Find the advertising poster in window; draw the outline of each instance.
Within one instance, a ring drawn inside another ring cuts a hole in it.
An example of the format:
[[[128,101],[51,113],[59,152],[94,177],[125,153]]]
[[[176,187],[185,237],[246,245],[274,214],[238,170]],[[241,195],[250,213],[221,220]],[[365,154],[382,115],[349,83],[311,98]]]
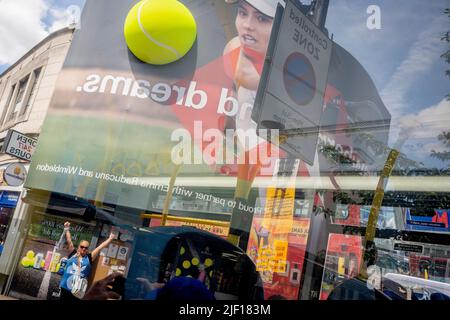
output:
[[[153,206],[155,195],[168,192],[169,177],[175,174],[185,177],[202,178],[212,185],[218,177],[238,177],[237,181],[227,185],[236,189],[236,197],[246,198],[256,175],[273,175],[274,159],[285,155],[261,132],[256,135],[256,123],[251,119],[252,111],[263,70],[277,6],[277,1],[250,0],[230,1],[218,0],[180,1],[193,16],[196,26],[196,39],[191,49],[180,60],[164,65],[153,65],[140,60],[132,50],[124,35],[125,22],[134,11],[143,12],[148,3],[135,0],[100,0],[86,2],[80,23],[82,27],[76,31],[52,98],[39,141],[39,147],[34,154],[27,181],[27,187],[59,192],[101,202],[109,202],[116,205],[158,212],[162,210]],[[355,141],[345,141],[340,128],[342,115],[335,112],[343,102],[349,117],[354,115],[353,123],[357,123],[356,114],[366,123],[371,121],[385,129],[390,124],[390,118],[369,76],[350,54],[334,43],[329,42],[333,48],[324,99],[327,104],[322,119],[321,130],[342,135],[321,139],[338,151],[359,163],[349,148],[356,149]],[[335,150],[319,148],[320,167],[325,171],[335,165],[322,161],[324,155],[335,155]],[[250,35],[245,30],[245,17],[252,17],[253,28],[259,32]],[[341,78],[351,72],[359,87],[348,86]],[[174,193],[195,199],[195,193],[179,187]],[[221,211],[228,212],[233,210],[233,201],[224,201]],[[376,138],[385,142],[386,134],[383,130]],[[192,185],[201,184],[200,180],[191,179]]]
[[[263,278],[264,290],[266,299],[277,296],[281,296],[286,299],[291,300],[297,300],[299,291],[301,275],[303,266],[307,240],[309,232],[310,220],[307,218],[302,218],[294,217],[291,231],[287,233],[287,251],[285,252],[286,247],[282,247],[277,250],[281,254],[286,255],[280,259],[285,259],[284,264],[284,270],[273,271],[270,267],[270,260],[276,257],[277,249],[272,252],[264,251],[260,246],[261,239],[266,235],[261,227],[263,218],[261,217],[256,217],[253,222],[247,253],[259,268],[264,268],[260,272]],[[265,257],[260,255],[265,253]]]
[[[447,209],[416,208],[402,208],[405,220],[405,230],[428,231],[442,233],[450,233],[449,216],[449,210]]]
[[[249,170],[249,153],[256,156],[257,162],[270,167],[270,158],[278,156],[278,149],[267,140],[257,136],[255,124],[251,121],[251,112],[263,66],[277,5],[277,1],[226,1],[222,0],[180,1],[195,19],[197,33],[195,42],[187,54],[177,61],[163,65],[154,65],[140,60],[131,49],[124,35],[125,20],[135,11],[145,14],[148,1],[126,0],[100,0],[86,2],[80,23],[82,27],[76,32],[65,62],[40,136],[39,147],[33,157],[31,173],[27,182],[28,187],[60,192],[93,200],[104,201],[107,194],[114,194],[114,205],[160,211],[152,206],[152,196],[167,191],[168,179],[180,164],[178,176],[199,176],[212,178],[225,175],[236,176],[238,171]],[[258,32],[252,35],[245,33],[243,22],[248,15],[252,17],[253,26]],[[189,197],[189,190],[178,189],[183,196]],[[229,211],[232,206],[225,202],[222,211]],[[195,194],[191,194],[191,200],[195,200]]]
[[[336,207],[334,216],[332,216],[332,223],[336,224],[343,225],[362,227],[366,226],[369,218],[371,207],[367,205],[363,206],[354,204],[337,204]],[[377,223],[377,229],[402,229],[403,225],[401,222],[401,210],[393,207],[380,207],[379,217]]]
[[[265,299],[270,299],[283,298],[289,300],[297,300],[299,295],[301,276],[310,225],[310,217],[312,206],[309,205],[309,201],[304,199],[295,199],[295,201],[290,201],[288,196],[291,205],[284,208],[291,208],[289,219],[284,218],[284,223],[280,223],[280,218],[275,215],[270,215],[268,210],[273,211],[273,205],[264,208],[264,213],[254,217],[248,245],[247,249],[247,253],[255,263],[263,281],[264,289]],[[265,203],[266,205],[270,202],[276,203],[281,200],[274,196],[273,189],[269,188],[264,198],[259,198],[259,202]]]
[[[450,260],[448,256],[436,254],[433,251],[433,254],[421,254],[413,253],[409,254],[409,275],[415,277],[446,283],[448,284],[450,281]]]
[[[320,294],[320,300],[326,300],[335,287],[345,280],[345,279],[352,278],[358,275],[362,256],[362,239],[360,236],[352,235],[330,234],[328,241],[326,256]]]
[[[63,218],[46,214],[40,214],[35,212],[32,216],[29,232],[28,232],[12,282],[9,295],[16,298],[23,299],[55,300],[59,298],[59,285],[62,273],[60,262],[63,257],[67,257],[70,253],[65,240],[63,245],[55,250],[55,245],[59,240],[63,232],[65,220]],[[78,245],[79,241],[86,240],[93,244],[91,240],[96,233],[95,226],[70,220],[71,224],[70,230],[74,246]]]
[[[264,283],[269,284],[273,283],[274,273],[284,273],[287,269],[287,257],[289,244],[288,239],[288,234],[292,231],[295,202],[295,179],[299,164],[299,160],[293,161],[283,159],[277,162],[272,184],[266,191],[264,210],[260,224],[253,223],[257,237],[257,246],[256,268],[260,273]]]

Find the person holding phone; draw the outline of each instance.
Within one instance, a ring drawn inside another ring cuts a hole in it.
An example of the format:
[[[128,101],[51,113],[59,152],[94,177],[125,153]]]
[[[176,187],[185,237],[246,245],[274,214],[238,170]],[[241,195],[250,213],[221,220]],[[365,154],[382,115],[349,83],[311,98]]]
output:
[[[100,280],[96,282],[91,286],[82,299],[85,300],[118,300],[122,299],[125,289],[125,282],[126,280],[122,272],[115,272]]]
[[[61,291],[60,300],[64,301],[79,300],[73,293],[77,281],[87,281],[91,271],[92,262],[97,258],[101,250],[109,245],[115,237],[113,233],[110,234],[108,239],[101,244],[90,253],[89,250],[90,243],[86,240],[81,240],[77,248],[75,249],[70,232],[70,222],[64,222],[64,231],[67,243],[71,252],[69,255],[60,284]]]

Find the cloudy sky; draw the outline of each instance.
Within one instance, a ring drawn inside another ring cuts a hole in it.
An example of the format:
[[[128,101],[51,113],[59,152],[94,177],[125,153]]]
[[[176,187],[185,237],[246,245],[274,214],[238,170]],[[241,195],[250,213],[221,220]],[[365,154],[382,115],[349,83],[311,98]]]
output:
[[[445,95],[450,93],[450,79],[443,74],[449,67],[439,56],[448,49],[448,45],[440,40],[441,34],[449,29],[450,18],[442,13],[445,7],[450,7],[450,1],[446,0],[424,1],[420,0],[331,0],[326,26],[336,41],[356,57],[371,75],[392,117],[390,145],[395,145],[399,129],[409,128],[409,138],[401,148],[410,158],[427,163],[427,165],[441,167],[449,165],[429,157],[431,150],[441,151],[442,147],[436,138],[443,129],[450,129],[450,102],[445,100]],[[13,63],[51,32],[63,27],[71,21],[70,6],[75,5],[82,8],[84,0],[0,0],[0,73]],[[379,5],[381,12],[381,30],[368,30],[366,22],[369,16],[367,9],[369,5]]]
[[[448,45],[440,39],[443,32],[450,30],[450,18],[442,13],[444,9],[450,7],[450,1],[446,0],[425,1],[419,0],[331,0],[327,22],[327,27],[335,40],[359,60],[374,80],[384,102],[392,116],[390,140],[390,146],[394,146],[397,141],[398,133],[401,128],[409,129],[408,138],[401,150],[416,161],[423,161],[428,166],[446,167],[449,163],[443,163],[429,157],[431,150],[442,151],[442,146],[436,139],[437,135],[444,130],[450,130],[450,101],[446,101],[445,96],[450,93],[450,78],[445,76],[445,70],[450,69],[450,65],[446,64],[439,56],[448,49]],[[368,30],[366,21],[369,16],[367,9],[369,5],[378,5],[381,13],[381,30]]]
[[[0,73],[17,60],[36,44],[52,32],[61,28],[67,25],[71,19],[71,5],[75,5],[81,8],[84,4],[84,0],[0,0]]]

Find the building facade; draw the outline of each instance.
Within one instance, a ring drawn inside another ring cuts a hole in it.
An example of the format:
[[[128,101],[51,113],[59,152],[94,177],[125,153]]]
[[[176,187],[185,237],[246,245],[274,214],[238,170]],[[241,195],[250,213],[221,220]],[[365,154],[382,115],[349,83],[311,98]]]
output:
[[[31,138],[38,139],[57,81],[58,76],[61,70],[71,43],[74,29],[70,28],[64,28],[49,35],[29,51],[0,75],[0,143],[2,147],[10,130],[17,131]],[[3,177],[6,169],[12,166],[17,166],[16,173],[25,177],[29,166],[29,162],[2,152],[0,156],[0,289],[4,286],[13,268],[14,254],[14,249],[18,244],[20,237],[18,229],[24,219],[22,214],[20,196],[23,190],[23,184],[11,186]],[[24,169],[25,167],[25,172],[17,172]]]

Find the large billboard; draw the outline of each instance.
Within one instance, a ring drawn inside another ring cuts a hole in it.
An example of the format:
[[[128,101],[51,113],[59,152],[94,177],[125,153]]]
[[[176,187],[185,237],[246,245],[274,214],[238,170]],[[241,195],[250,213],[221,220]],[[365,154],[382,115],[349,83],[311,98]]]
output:
[[[199,192],[193,188],[198,184],[197,177],[207,178],[212,188],[222,176],[237,176],[238,184],[232,179],[223,179],[220,185],[238,189],[234,195],[243,198],[248,197],[248,188],[257,174],[272,176],[277,158],[286,156],[286,152],[278,149],[271,139],[277,135],[270,132],[256,131],[257,124],[250,118],[263,71],[278,0],[223,0],[181,1],[193,15],[197,26],[196,40],[191,50],[178,61],[165,65],[152,65],[139,60],[128,48],[124,35],[124,24],[132,8],[147,1],[127,0],[97,0],[86,2],[81,21],[81,28],[76,31],[56,87],[30,168],[26,187],[71,195],[110,204],[160,212],[161,208],[154,207],[161,195],[167,194],[170,177],[194,178],[172,189],[172,195],[215,203],[218,212],[232,212],[239,202],[227,198],[231,195],[213,191]],[[341,131],[342,127],[354,129],[354,124],[370,122],[372,115],[376,114],[375,125],[382,124],[383,132],[379,138],[382,143],[386,141],[390,118],[369,76],[355,58],[333,42],[324,100],[325,106],[319,136],[319,152],[322,152],[320,141],[333,142],[336,150],[358,160],[348,149],[356,149],[358,132]],[[319,156],[321,171],[327,171],[330,164]],[[376,161],[377,167],[382,167],[383,162]]]
[[[260,160],[268,160],[267,151],[273,156],[278,151],[266,142],[266,151],[256,146],[260,141],[254,130],[247,134],[246,121],[251,121],[252,92],[256,92],[268,43],[277,1],[227,1],[221,0],[181,1],[194,16],[197,26],[197,37],[193,47],[181,60],[165,65],[153,65],[141,61],[128,49],[124,34],[124,24],[129,12],[140,1],[132,0],[101,0],[86,2],[81,21],[81,28],[76,31],[44,124],[37,151],[34,155],[27,187],[59,192],[103,202],[150,210],[158,195],[167,192],[168,178],[179,168],[178,176],[223,176],[223,167],[247,163],[244,152],[255,149]],[[199,196],[191,190],[179,188],[174,194]],[[222,199],[217,199],[218,203],[224,206]]]

